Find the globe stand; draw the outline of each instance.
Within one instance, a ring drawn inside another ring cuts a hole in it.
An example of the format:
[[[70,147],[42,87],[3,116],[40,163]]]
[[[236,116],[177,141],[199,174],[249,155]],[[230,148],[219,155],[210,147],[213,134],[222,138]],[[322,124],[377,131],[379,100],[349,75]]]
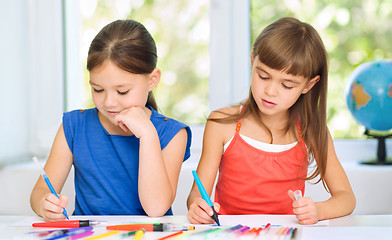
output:
[[[392,162],[388,162],[387,160],[386,147],[385,143],[385,139],[392,136],[392,134],[382,136],[376,135],[371,134],[367,128],[364,133],[366,135],[377,139],[378,141],[377,153],[377,157],[376,161],[368,161],[362,162],[362,164],[373,165],[392,165]]]

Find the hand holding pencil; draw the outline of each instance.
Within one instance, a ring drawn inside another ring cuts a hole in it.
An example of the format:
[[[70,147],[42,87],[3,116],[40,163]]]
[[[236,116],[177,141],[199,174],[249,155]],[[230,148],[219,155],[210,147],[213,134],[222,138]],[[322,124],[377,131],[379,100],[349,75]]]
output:
[[[41,215],[44,219],[46,221],[57,221],[67,219],[69,220],[68,214],[65,208],[67,206],[68,202],[68,198],[66,195],[58,194],[57,197],[54,194],[50,193],[46,193],[40,202]]]
[[[195,181],[196,184],[199,190],[201,197],[202,198],[197,198],[190,206],[188,213],[188,218],[191,223],[198,223],[196,224],[205,223],[211,223],[215,221],[219,227],[220,225],[217,212],[219,212],[220,207],[218,203],[212,203],[197,174],[193,169],[192,173],[194,177]]]
[[[64,195],[58,195],[55,190],[50,181],[46,173],[40,164],[37,158],[33,156],[33,160],[38,167],[39,167],[41,171],[41,175],[43,179],[46,183],[51,193],[46,193],[40,202],[41,215],[46,221],[50,221],[61,220],[65,218],[69,219],[68,214],[65,208],[68,202],[68,197]]]
[[[299,223],[305,225],[314,224],[318,222],[319,220],[319,215],[318,210],[316,204],[311,198],[307,197],[302,197],[302,192],[299,190],[294,191],[290,190],[288,192],[289,197],[293,200],[293,211]]]

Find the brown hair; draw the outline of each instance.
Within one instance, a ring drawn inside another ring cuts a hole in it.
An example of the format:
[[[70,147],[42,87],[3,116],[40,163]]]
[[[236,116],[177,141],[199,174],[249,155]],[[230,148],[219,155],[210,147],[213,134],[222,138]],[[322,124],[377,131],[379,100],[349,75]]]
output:
[[[156,68],[157,60],[157,53],[155,41],[145,27],[140,23],[133,20],[117,20],[105,26],[96,36],[91,43],[88,54],[87,63],[87,69],[90,71],[101,64],[106,60],[110,60],[118,67],[133,74],[149,74]],[[146,106],[150,106],[157,111],[157,105],[152,92],[149,92]]]
[[[295,129],[297,119],[299,120],[303,138],[308,150],[308,163],[315,159],[317,163],[317,168],[306,180],[314,179],[320,174],[320,180],[324,181],[324,177],[326,166],[328,146],[328,132],[326,124],[326,101],[328,72],[327,67],[327,55],[324,45],[317,31],[310,25],[293,18],[286,17],[280,19],[266,27],[257,38],[253,46],[253,58],[258,57],[261,62],[271,68],[285,72],[289,74],[302,76],[310,80],[318,75],[320,79],[307,94],[302,94],[296,102],[289,110],[289,122],[293,125],[287,126],[286,130]],[[256,116],[262,126],[270,134],[272,144],[272,134],[259,116],[259,110],[250,89],[248,99],[243,103],[244,109],[242,112],[219,119],[207,119],[220,122],[233,122],[250,115]]]

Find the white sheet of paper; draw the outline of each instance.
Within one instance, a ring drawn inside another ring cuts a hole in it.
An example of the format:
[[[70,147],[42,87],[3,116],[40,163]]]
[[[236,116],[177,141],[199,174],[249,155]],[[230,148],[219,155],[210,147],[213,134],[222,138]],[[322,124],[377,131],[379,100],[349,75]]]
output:
[[[362,227],[331,227],[325,228],[321,227],[307,228],[302,228],[299,234],[301,240],[315,240],[313,239],[322,240],[348,240],[346,239],[365,240],[373,239],[382,240],[388,240],[392,239],[392,227],[366,227],[360,226]]]
[[[284,216],[278,215],[240,215],[233,218],[233,216],[226,217],[225,215],[219,215],[219,219],[222,226],[233,226],[239,224],[251,227],[260,227],[265,225],[269,223],[273,226],[296,227],[306,227],[325,226],[329,226],[329,220],[324,220],[312,225],[303,225],[299,224],[295,216],[293,215],[288,215]]]

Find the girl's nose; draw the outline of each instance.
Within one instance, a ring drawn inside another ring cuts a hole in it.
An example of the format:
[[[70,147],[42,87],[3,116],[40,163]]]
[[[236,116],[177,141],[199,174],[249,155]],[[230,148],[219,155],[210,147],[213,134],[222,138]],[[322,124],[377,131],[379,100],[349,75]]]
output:
[[[109,93],[105,95],[105,99],[104,103],[106,107],[112,107],[116,105],[116,100],[114,95],[113,97],[113,95]]]
[[[265,88],[265,93],[270,96],[276,96],[278,94],[278,90],[279,84],[272,82],[268,84],[267,85]]]

